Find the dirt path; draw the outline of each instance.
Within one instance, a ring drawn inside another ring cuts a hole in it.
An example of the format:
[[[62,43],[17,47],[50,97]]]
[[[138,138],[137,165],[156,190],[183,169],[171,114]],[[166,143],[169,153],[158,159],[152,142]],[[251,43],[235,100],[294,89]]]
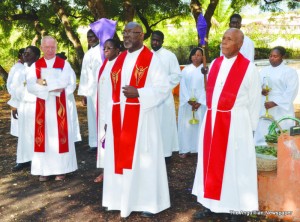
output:
[[[76,151],[79,170],[67,176],[66,180],[62,181],[56,181],[52,180],[44,183],[39,182],[37,176],[32,176],[29,170],[25,170],[20,172],[12,173],[11,169],[15,164],[17,139],[9,134],[10,124],[10,112],[9,107],[6,103],[8,99],[8,94],[4,91],[0,91],[0,176],[0,221],[110,221],[178,221],[182,222],[189,221],[193,221],[192,214],[201,209],[200,205],[196,203],[196,198],[191,194],[191,190],[195,172],[197,155],[192,155],[185,159],[178,158],[178,153],[174,153],[171,163],[167,166],[171,201],[171,207],[150,219],[141,218],[139,213],[132,213],[128,218],[124,219],[120,218],[119,212],[105,212],[101,205],[102,201],[102,184],[96,184],[93,181],[100,171],[96,169],[96,154],[87,152],[88,147],[87,142],[87,125],[85,108],[78,103],[78,112],[81,126],[82,142],[76,143]],[[221,217],[215,217],[210,220],[202,220],[205,221],[226,221]],[[251,218],[246,218],[242,221],[260,221],[262,220]]]

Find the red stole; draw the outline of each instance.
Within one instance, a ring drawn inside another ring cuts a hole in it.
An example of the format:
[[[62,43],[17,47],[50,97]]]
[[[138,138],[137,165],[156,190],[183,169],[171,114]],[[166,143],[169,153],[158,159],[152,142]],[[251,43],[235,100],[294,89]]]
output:
[[[138,125],[139,121],[140,105],[138,104],[130,105],[130,103],[139,103],[138,98],[127,98],[125,108],[123,122],[121,125],[121,110],[120,106],[121,76],[123,64],[126,56],[128,52],[124,52],[119,55],[111,71],[112,93],[113,102],[114,102],[112,110],[112,123],[114,139],[114,148],[115,170],[115,174],[123,174],[123,169],[132,169],[132,165],[136,140]],[[132,73],[131,79],[129,85],[138,88],[143,88],[146,80],[149,66],[152,59],[153,54],[148,48],[144,46],[144,48],[141,52],[138,57]]]
[[[56,109],[58,130],[59,142],[59,153],[69,152],[68,141],[68,124],[67,119],[66,102],[66,98],[65,89],[61,93],[60,97],[56,97]],[[35,127],[35,135],[34,152],[45,152],[45,113],[46,109],[45,104],[45,100],[38,98],[37,97],[36,104]],[[35,62],[36,68],[36,73],[37,79],[41,79],[41,68],[47,68],[46,60],[43,58],[40,59]],[[56,57],[53,67],[54,68],[64,69],[65,60],[58,57]]]
[[[213,92],[215,87],[216,80],[224,57],[223,56],[216,59],[210,71],[207,86],[206,92],[207,112],[203,144],[203,165],[204,187],[204,197],[211,199],[220,200],[226,156],[231,119],[231,110],[235,103],[235,100],[249,64],[249,60],[246,59],[239,53],[229,72],[228,76],[219,98],[215,121],[214,130],[212,133],[212,111],[211,109]]]

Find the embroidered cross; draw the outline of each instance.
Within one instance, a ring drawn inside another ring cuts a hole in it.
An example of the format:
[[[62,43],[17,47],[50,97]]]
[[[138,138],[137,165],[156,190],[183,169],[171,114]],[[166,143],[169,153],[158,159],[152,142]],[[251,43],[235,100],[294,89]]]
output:
[[[115,91],[116,87],[119,77],[118,79],[118,77],[121,70],[120,68],[117,72],[111,72],[111,77],[113,82],[114,88]]]
[[[142,78],[145,72],[145,70],[149,67],[142,68],[144,67],[138,67],[136,64],[136,66],[135,75],[134,73],[136,80],[136,86],[138,86],[140,81]]]

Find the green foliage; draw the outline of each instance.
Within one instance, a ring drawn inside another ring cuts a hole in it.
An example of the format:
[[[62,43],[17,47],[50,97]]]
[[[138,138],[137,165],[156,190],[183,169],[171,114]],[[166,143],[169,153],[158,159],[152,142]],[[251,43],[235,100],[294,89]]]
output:
[[[277,151],[274,147],[264,146],[256,146],[255,149],[256,149],[256,153],[260,154],[269,155],[276,157],[277,157]]]

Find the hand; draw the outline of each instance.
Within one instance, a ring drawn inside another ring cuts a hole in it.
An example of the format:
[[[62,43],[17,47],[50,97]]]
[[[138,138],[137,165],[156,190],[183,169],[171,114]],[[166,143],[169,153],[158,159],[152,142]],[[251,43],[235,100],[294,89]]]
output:
[[[265,96],[267,96],[269,94],[270,90],[264,89],[263,88],[261,94]]]
[[[38,79],[37,79],[36,83],[40,85],[44,85],[43,82],[44,84],[44,79],[40,79],[42,78]]]
[[[201,105],[200,103],[195,102],[193,106],[192,107],[192,111],[197,111],[198,109]]]
[[[136,88],[132,86],[127,85],[123,87],[122,86],[124,96],[128,98],[135,98],[139,97],[138,91],[137,88]]]
[[[270,102],[265,102],[264,105],[266,109],[269,109],[274,107],[278,105],[274,102],[272,101],[268,101]]]
[[[205,75],[209,74],[208,73],[208,67],[202,67],[201,69],[201,73]]]
[[[193,106],[196,102],[197,101],[193,101],[189,100],[188,103],[189,105]]]
[[[18,119],[18,113],[17,109],[12,109],[12,115],[14,119]]]
[[[81,102],[83,106],[87,106],[87,97],[84,96],[81,101]]]

